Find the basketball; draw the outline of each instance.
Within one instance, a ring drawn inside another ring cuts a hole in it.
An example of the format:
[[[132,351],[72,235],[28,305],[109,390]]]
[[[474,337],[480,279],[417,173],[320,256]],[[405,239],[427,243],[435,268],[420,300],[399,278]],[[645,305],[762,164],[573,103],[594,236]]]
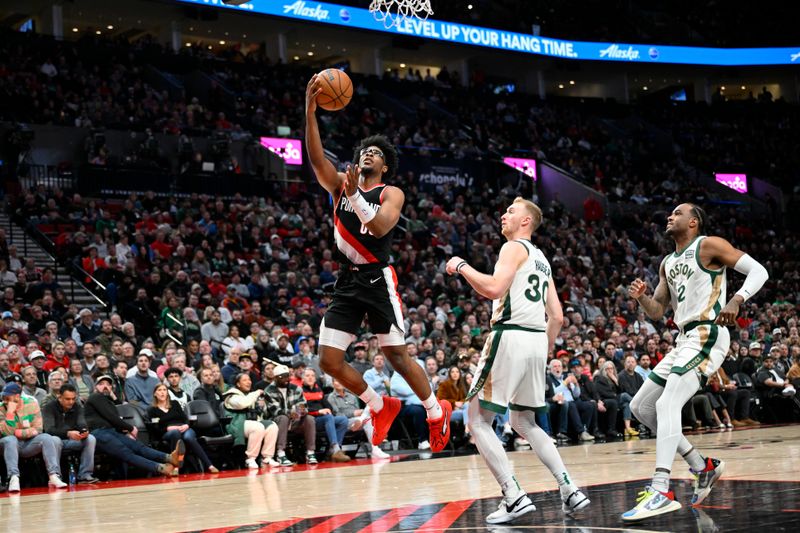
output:
[[[353,94],[353,85],[348,75],[344,72],[338,69],[329,68],[322,71],[318,74],[321,84],[322,91],[317,97],[317,104],[322,108],[328,111],[337,111],[343,109],[351,101]]]

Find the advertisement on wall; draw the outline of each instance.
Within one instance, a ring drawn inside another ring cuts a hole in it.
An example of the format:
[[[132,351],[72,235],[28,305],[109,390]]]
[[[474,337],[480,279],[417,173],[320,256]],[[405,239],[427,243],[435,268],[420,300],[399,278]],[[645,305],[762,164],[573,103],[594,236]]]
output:
[[[260,137],[260,144],[265,148],[276,154],[285,160],[286,164],[291,165],[302,165],[303,161],[302,156],[302,141],[298,139],[264,137]]]
[[[558,58],[586,60],[731,66],[756,65],[800,64],[800,46],[777,48],[712,48],[639,44],[569,41],[432,19],[407,19],[388,29],[366,9],[340,5],[331,3],[300,0],[255,0],[238,5],[223,4],[221,0],[175,0],[180,2],[261,14],[285,18],[417,37],[449,42]]]
[[[535,181],[537,180],[536,165],[536,161],[533,159],[518,158],[508,157],[504,157],[502,162],[506,165],[525,174]]]
[[[748,192],[747,179],[746,174],[715,173],[715,178],[717,182],[741,194],[745,194]]]

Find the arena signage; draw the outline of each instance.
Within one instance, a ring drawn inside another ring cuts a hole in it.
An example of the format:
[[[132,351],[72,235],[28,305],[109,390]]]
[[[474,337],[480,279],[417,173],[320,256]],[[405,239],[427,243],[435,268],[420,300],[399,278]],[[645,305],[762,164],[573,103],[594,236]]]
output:
[[[504,157],[502,162],[506,165],[525,174],[535,181],[537,180],[536,167],[536,160],[531,159]]]
[[[296,139],[261,137],[260,142],[261,145],[285,160],[286,164],[293,165],[302,165],[302,140]]]
[[[388,29],[365,9],[329,3],[304,0],[256,0],[238,5],[223,4],[221,0],[176,0],[185,3],[196,4],[299,20],[398,34],[550,57],[585,60],[731,66],[800,64],[800,46],[779,48],[709,48],[639,44],[569,41],[431,19],[424,20],[412,19]]]
[[[738,174],[716,173],[715,178],[717,182],[741,194],[746,194],[748,191],[747,182],[747,178],[745,174]]]

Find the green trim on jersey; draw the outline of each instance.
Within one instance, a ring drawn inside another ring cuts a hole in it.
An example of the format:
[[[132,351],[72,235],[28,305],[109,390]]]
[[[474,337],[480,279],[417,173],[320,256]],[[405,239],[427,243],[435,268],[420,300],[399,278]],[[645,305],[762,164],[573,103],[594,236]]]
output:
[[[697,367],[705,360],[709,358],[711,350],[717,341],[719,334],[719,328],[713,324],[712,326],[708,326],[710,330],[709,332],[709,336],[703,345],[700,352],[694,357],[684,366],[673,366],[670,372],[679,375],[683,375]]]
[[[480,376],[471,389],[465,398],[465,402],[468,401],[478,393],[483,388],[491,370],[495,358],[497,353],[501,337],[502,337],[502,330],[492,331],[492,345],[491,343],[489,354],[483,368]]]
[[[651,371],[649,375],[648,374],[648,379],[649,379],[658,385],[662,387],[666,387],[666,380],[657,375],[654,371]]]
[[[509,403],[508,409],[514,411],[532,411],[538,414],[544,414],[548,412],[548,406],[534,407],[524,406],[519,404]]]
[[[528,257],[530,257],[530,250],[523,240],[517,239],[516,239],[512,242],[516,242],[522,245],[525,249]]]
[[[494,412],[501,415],[505,414],[508,408],[502,405],[493,403],[485,400],[479,399],[479,404],[480,408]]]
[[[507,291],[504,302],[502,314],[500,318],[498,319],[497,324],[505,322],[511,319],[511,298],[510,287]]]
[[[677,250],[673,253],[675,258],[679,257],[688,249],[689,249],[700,236],[698,235],[690,242],[679,252]]]
[[[491,327],[493,331],[510,331],[514,330],[519,331],[523,331],[535,333],[543,333],[546,331],[543,329],[531,328],[519,325],[513,324],[502,324],[498,323]]]
[[[713,270],[709,269],[702,265],[700,257],[700,248],[702,241],[705,237],[702,237],[700,243],[698,243],[697,249],[695,255],[696,262],[700,269],[705,272],[712,276],[712,284],[713,284],[715,277],[724,273],[724,267],[718,270]]]

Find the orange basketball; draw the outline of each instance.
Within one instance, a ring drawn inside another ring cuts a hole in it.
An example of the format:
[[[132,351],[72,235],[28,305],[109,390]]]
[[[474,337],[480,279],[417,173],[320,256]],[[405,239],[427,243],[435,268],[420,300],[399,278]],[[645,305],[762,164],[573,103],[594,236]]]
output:
[[[317,97],[317,104],[322,108],[329,111],[337,111],[347,106],[353,95],[353,85],[348,75],[339,69],[327,68],[317,75],[321,82],[321,92]]]

